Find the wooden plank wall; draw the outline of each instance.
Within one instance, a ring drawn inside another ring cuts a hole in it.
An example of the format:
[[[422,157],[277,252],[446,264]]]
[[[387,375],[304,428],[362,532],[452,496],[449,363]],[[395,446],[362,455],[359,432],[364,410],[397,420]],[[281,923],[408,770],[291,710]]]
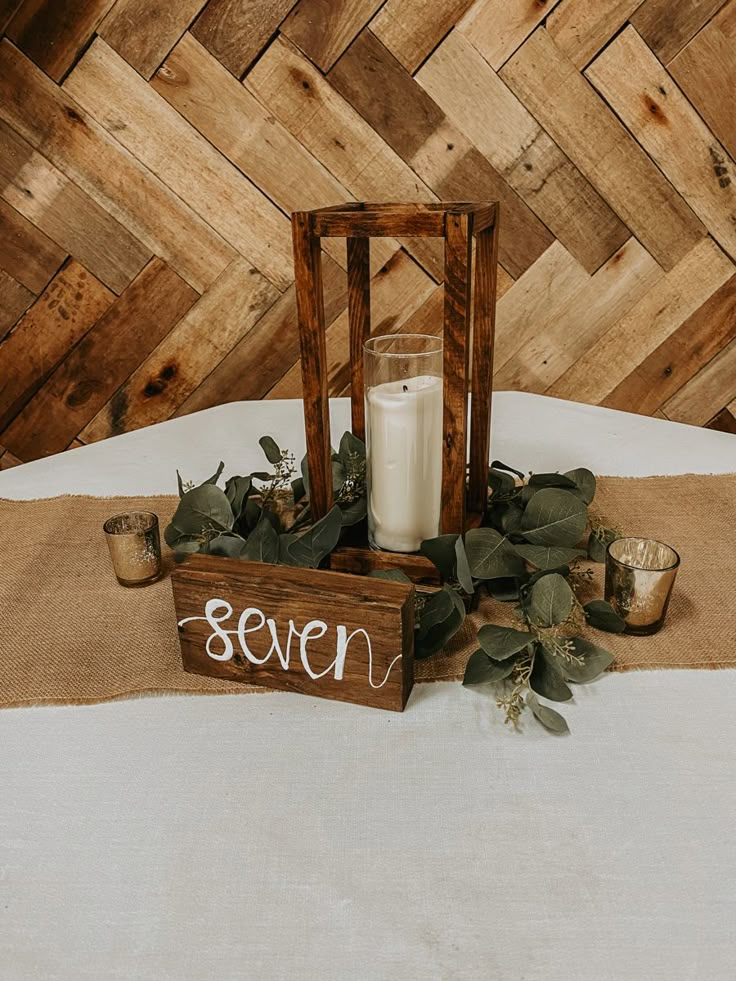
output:
[[[736,0],[270,0],[0,0],[0,468],[230,400],[300,396],[289,212],[350,200],[498,199],[502,206],[496,388],[528,390],[736,432]],[[384,240],[371,249],[374,330],[438,329],[441,308],[441,252],[433,242]],[[345,243],[332,241],[323,255],[331,394],[344,393],[349,382]]]

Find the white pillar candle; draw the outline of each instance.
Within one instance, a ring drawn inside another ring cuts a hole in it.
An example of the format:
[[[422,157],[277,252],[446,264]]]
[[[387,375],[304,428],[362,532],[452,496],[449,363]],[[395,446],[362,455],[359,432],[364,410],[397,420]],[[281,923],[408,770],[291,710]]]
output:
[[[439,535],[441,499],[443,403],[442,378],[430,375],[421,375],[404,380],[382,383],[369,389],[366,396],[366,416],[368,455],[369,531],[374,544],[383,549],[405,553],[418,551],[422,540]]]

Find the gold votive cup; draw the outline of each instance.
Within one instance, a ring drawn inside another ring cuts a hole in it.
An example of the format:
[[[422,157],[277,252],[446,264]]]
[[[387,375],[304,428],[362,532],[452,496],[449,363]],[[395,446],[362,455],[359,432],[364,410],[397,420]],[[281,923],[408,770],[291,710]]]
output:
[[[127,587],[135,587],[147,585],[159,579],[161,574],[161,553],[158,516],[154,513],[146,511],[129,511],[112,516],[104,523],[103,528],[106,537],[114,572],[120,584]]]
[[[626,624],[625,632],[631,634],[648,635],[656,633],[663,625],[676,576],[680,563],[680,555],[670,546],[657,540],[637,538],[620,538],[609,544],[606,556],[605,597]]]

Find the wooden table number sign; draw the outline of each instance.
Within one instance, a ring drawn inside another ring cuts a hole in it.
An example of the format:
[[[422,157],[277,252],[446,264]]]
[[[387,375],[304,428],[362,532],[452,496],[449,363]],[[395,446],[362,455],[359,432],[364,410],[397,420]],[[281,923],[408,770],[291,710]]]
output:
[[[413,683],[414,591],[410,584],[365,576],[370,570],[390,568],[403,570],[414,582],[438,584],[437,570],[422,554],[371,550],[366,539],[341,546],[330,555],[330,572],[199,555],[189,558],[172,575],[184,670],[225,679],[402,711]],[[346,236],[353,434],[365,440],[363,345],[371,335],[369,239],[376,236],[407,238],[430,236],[444,238],[445,284],[442,365],[442,456],[441,525],[443,533],[460,533],[481,521],[487,505],[498,226],[496,204],[350,204],[292,215],[296,292],[302,363],[303,392],[312,517],[317,521],[333,506],[324,304],[321,271],[321,237]],[[475,276],[472,280],[473,242],[475,246]],[[472,397],[468,426],[468,394]],[[472,380],[469,384],[472,345]],[[439,440],[439,391],[437,432]]]

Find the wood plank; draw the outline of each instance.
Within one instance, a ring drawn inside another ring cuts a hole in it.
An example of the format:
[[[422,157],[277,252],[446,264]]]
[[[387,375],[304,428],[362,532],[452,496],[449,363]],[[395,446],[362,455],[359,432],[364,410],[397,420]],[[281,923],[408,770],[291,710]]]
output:
[[[25,0],[0,0],[0,32],[4,32],[7,25],[21,5]]]
[[[668,271],[688,253],[705,232],[702,224],[572,63],[556,46],[546,31],[540,28],[500,72],[502,77],[567,155],[595,187],[657,261]]]
[[[329,81],[344,96],[372,127],[443,200],[486,200],[499,202],[503,216],[501,227],[500,262],[515,277],[531,265],[552,241],[550,233],[492,166],[446,118],[439,107],[370,32],[365,30],[329,73]]]
[[[197,289],[204,290],[236,255],[234,250],[156,177],[136,160],[65,92],[60,90],[7,42],[0,43],[0,117],[122,224],[145,246],[163,258]]]
[[[24,0],[7,28],[7,35],[23,52],[53,80],[59,82],[71,67],[92,36],[114,0]]]
[[[299,349],[295,289],[291,286],[220,363],[195,391],[177,410],[175,415],[180,416],[229,401],[263,398],[266,394],[299,359]],[[347,282],[345,274],[329,257],[323,256],[323,280],[326,323],[331,323],[345,310],[347,302]]]
[[[153,259],[53,372],[32,400],[3,433],[2,442],[10,450],[25,459],[34,459],[63,450],[108,400],[136,366],[151,351],[195,301],[197,294],[160,259]]]
[[[635,239],[630,239],[594,276],[583,279],[577,276],[568,279],[569,287],[566,291],[556,280],[549,281],[550,294],[555,298],[541,314],[531,310],[525,315],[525,305],[540,302],[544,279],[536,280],[534,293],[510,298],[499,308],[499,334],[503,330],[503,351],[508,353],[513,343],[514,353],[503,363],[497,358],[498,367],[494,379],[496,389],[520,390],[543,393],[599,340],[664,274],[656,262]]]
[[[323,71],[327,72],[382,5],[385,0],[300,0],[281,26],[281,32],[302,50]]]
[[[0,269],[0,341],[34,300],[34,294],[28,290],[2,269]]]
[[[406,201],[437,201],[437,196],[427,186],[334,89],[315,67],[282,37],[267,49],[243,83],[293,135],[346,188],[347,196],[364,201],[399,200]],[[439,243],[418,239],[403,242],[411,253],[437,280],[442,277],[443,259]],[[388,256],[381,252],[382,244],[376,241],[372,251],[387,262]]]
[[[371,30],[407,71],[413,74],[439,43],[447,35],[472,4],[474,0],[435,0],[430,5],[424,0],[388,0],[370,23]]]
[[[268,198],[248,181],[172,108],[161,98],[102,40],[97,39],[64,84],[64,88],[119,141],[226,240],[276,285],[283,289],[289,285],[293,277],[288,220]]]
[[[730,402],[736,392],[734,381],[736,377],[736,340],[733,340],[724,348],[663,405],[663,410],[669,419],[693,425],[704,425],[718,413],[725,402]]]
[[[207,0],[177,0],[176,4],[165,0],[118,0],[98,29],[98,34],[130,65],[144,78],[149,79],[184,33],[205,4]]]
[[[294,5],[295,0],[210,0],[190,31],[209,52],[235,76],[241,78],[266,46],[281,22]]]
[[[310,483],[310,508],[313,518],[320,519],[328,513],[333,503],[330,428],[327,378],[326,331],[321,259],[319,239],[314,233],[311,213],[295,212],[292,216],[295,282],[301,361],[301,369],[305,427]]]
[[[0,452],[0,471],[9,469],[13,467],[21,465],[23,461],[14,456],[9,450],[4,452]]]
[[[725,0],[689,0],[685,2],[673,3],[668,0],[645,0],[631,17],[632,23],[649,47],[663,64],[669,62],[708,21],[723,4]]]
[[[581,70],[610,40],[641,4],[642,0],[608,0],[604,4],[598,0],[567,0],[557,6],[548,19],[545,26],[558,48]]]
[[[136,369],[79,435],[86,444],[167,419],[213,370],[280,295],[276,289],[243,259],[236,259]]]
[[[321,207],[327,203],[350,198],[350,193],[264,106],[251,92],[240,84],[191,35],[186,34],[151,81],[152,87],[213,145],[285,212]],[[344,246],[323,243],[334,259],[344,265]],[[396,243],[381,244],[383,262],[396,251]]]
[[[151,253],[121,224],[4,123],[0,122],[0,191],[2,198],[65,251],[75,256],[93,275],[116,293],[120,293],[138,273],[151,257]]]
[[[352,433],[365,442],[364,375],[363,371],[364,355],[363,348],[371,333],[370,270],[370,239],[360,237],[349,237],[347,244],[348,270],[348,312],[350,341],[349,346],[349,355],[351,386],[351,411]]]
[[[728,280],[694,313],[609,393],[602,404],[608,406],[651,415],[688,382],[691,378],[736,337],[736,274]]]
[[[474,259],[472,342],[472,376],[469,380],[471,385],[471,415],[469,445],[468,490],[468,510],[472,513],[484,515],[488,508],[488,466],[490,454],[491,411],[495,338],[496,292],[499,231],[497,222],[477,235]]]
[[[459,22],[456,27],[480,53],[493,69],[499,69],[513,54],[542,21],[552,13],[559,0],[479,0],[474,4]]]
[[[30,222],[5,201],[0,200],[0,267],[34,294],[40,293],[57,271],[68,255]]]
[[[736,100],[724,97],[724,93],[736,91],[736,59],[733,54],[736,47],[736,3],[732,1],[724,6],[721,10],[668,65],[668,70],[677,82],[732,158],[736,158]]]
[[[415,76],[418,82],[456,126],[490,162],[543,222],[590,273],[600,267],[629,237],[628,230],[577,168],[570,162],[511,91],[462,35],[457,30],[448,36]]]
[[[436,287],[433,281],[403,251],[397,253],[371,280],[371,311],[372,333],[378,335],[399,332],[411,314]],[[346,309],[335,319],[326,331],[327,347],[326,376],[329,395],[334,397],[348,386],[350,378],[349,363],[349,317]],[[300,363],[290,368],[268,393],[266,398],[302,398],[300,379]]]
[[[732,434],[736,434],[736,416],[732,408],[726,406],[704,426],[707,428],[718,431]],[[0,468],[2,465],[2,460],[0,460]],[[733,406],[736,410],[736,405]]]
[[[184,670],[199,674],[396,711],[403,709],[413,685],[414,593],[412,585],[366,578],[357,592],[354,578],[345,574],[196,555],[177,568],[171,577]],[[240,618],[240,639],[223,650],[213,630],[214,623],[204,614],[208,603],[215,595],[229,607],[233,620],[227,619],[226,626],[235,636]],[[210,656],[209,649],[217,651],[218,657]],[[250,608],[250,616],[240,616]],[[297,630],[298,645],[292,635]]]
[[[0,429],[5,428],[42,385],[68,353],[88,332],[109,307],[115,296],[75,260],[71,260],[60,271],[28,311],[12,333],[0,345]]]
[[[629,27],[615,39],[585,73],[618,114],[633,135],[655,161],[719,243],[732,257],[736,257],[736,165],[705,125],[671,78],[633,28]]]
[[[548,394],[580,401],[600,403],[632,370],[661,344],[717,290],[733,275],[734,266],[709,238],[695,247],[676,267],[663,277],[566,372],[549,389]]]

